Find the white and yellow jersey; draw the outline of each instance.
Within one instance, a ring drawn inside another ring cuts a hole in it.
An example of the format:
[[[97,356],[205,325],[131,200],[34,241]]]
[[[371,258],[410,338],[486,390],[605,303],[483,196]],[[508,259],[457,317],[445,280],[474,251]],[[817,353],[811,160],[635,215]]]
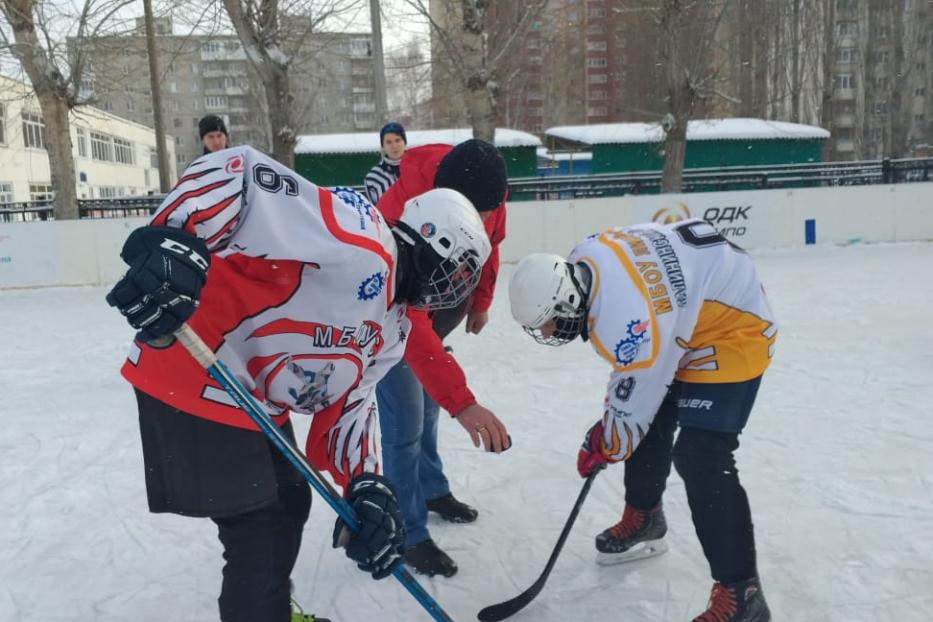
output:
[[[753,263],[746,253],[723,238],[707,222],[695,219],[667,225],[651,224],[615,228],[589,238],[575,247],[567,261],[585,264],[593,273],[586,329],[592,346],[612,367],[605,405],[604,426],[604,453],[614,460],[627,460],[647,432],[671,384],[675,380],[692,383],[732,383],[750,380],[762,374],[770,363],[777,331],[775,320]]]

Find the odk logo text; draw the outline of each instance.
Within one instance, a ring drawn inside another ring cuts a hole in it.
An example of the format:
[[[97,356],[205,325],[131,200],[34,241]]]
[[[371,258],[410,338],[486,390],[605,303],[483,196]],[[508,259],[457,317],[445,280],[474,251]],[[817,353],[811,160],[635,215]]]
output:
[[[711,207],[705,210],[703,214],[703,219],[713,225],[722,236],[741,237],[745,235],[747,231],[746,226],[737,223],[746,222],[749,220],[749,213],[753,206],[743,206]],[[728,226],[721,226],[724,222]]]

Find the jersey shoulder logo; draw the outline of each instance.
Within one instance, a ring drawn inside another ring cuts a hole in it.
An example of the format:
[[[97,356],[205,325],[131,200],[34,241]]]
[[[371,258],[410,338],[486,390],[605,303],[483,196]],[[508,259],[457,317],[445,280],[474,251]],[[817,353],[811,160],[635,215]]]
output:
[[[386,275],[380,272],[377,272],[368,277],[359,285],[357,295],[358,300],[365,301],[371,300],[377,297],[382,291],[385,285],[386,279]]]
[[[633,363],[636,359],[642,344],[650,342],[650,336],[648,330],[650,324],[650,320],[633,320],[627,324],[627,335],[616,344],[614,354],[618,364],[624,367]]]

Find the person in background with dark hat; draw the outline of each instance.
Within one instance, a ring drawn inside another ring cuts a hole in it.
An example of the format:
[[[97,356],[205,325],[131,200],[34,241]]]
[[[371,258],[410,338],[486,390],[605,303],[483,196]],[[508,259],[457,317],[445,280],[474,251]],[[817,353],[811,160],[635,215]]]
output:
[[[369,171],[364,180],[365,192],[371,202],[376,205],[381,197],[398,179],[400,170],[399,166],[407,146],[407,139],[405,131],[402,125],[396,122],[390,122],[383,126],[380,132],[380,139],[382,154],[381,161]]]
[[[450,522],[467,523],[475,521],[479,512],[453,496],[438,451],[439,407],[443,407],[469,432],[475,445],[490,445],[498,453],[510,445],[505,427],[492,411],[479,404],[467,385],[465,373],[441,341],[466,318],[466,332],[478,334],[487,322],[498,270],[498,246],[505,237],[505,200],[507,185],[505,163],[492,144],[473,138],[456,146],[433,144],[408,149],[400,163],[398,180],[381,196],[376,207],[390,224],[399,219],[406,201],[432,188],[451,188],[465,195],[481,216],[493,250],[482,271],[480,281],[472,297],[453,308],[428,313],[408,310],[412,324],[404,359],[395,365],[377,385],[384,472],[396,488],[406,527],[405,563],[420,574],[454,576],[458,566],[431,538],[426,524],[429,510]]]
[[[207,154],[226,149],[230,146],[228,132],[224,120],[217,115],[209,114],[200,119],[199,124],[199,133],[203,147],[203,154]]]

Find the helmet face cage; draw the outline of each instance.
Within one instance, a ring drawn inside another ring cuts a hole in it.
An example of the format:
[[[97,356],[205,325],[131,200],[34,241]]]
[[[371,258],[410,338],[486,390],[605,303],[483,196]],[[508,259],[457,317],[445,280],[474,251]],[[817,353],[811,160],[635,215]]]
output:
[[[429,245],[419,244],[418,262],[421,274],[428,275],[422,287],[422,295],[411,305],[416,308],[432,311],[455,308],[467,299],[479,283],[482,267],[475,251],[458,248],[446,259],[442,259]]]
[[[523,329],[539,343],[544,345],[557,346],[566,344],[574,340],[582,333],[586,316],[586,312],[584,308],[577,309],[569,308],[566,304],[558,303],[555,307],[553,316],[536,329],[524,325]],[[543,328],[553,322],[553,330],[549,336],[544,335]]]

